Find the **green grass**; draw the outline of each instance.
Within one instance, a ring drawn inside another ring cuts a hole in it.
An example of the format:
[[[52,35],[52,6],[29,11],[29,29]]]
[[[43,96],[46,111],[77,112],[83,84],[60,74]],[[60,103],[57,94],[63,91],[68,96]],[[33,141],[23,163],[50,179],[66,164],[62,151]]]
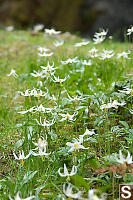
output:
[[[41,33],[34,35],[30,32],[18,31],[10,32],[0,31],[0,116],[0,199],[7,200],[10,193],[12,197],[20,190],[24,199],[32,194],[36,195],[36,199],[60,199],[57,195],[63,194],[62,185],[68,180],[59,176],[58,170],[65,162],[70,171],[73,165],[78,165],[78,174],[70,178],[70,182],[80,190],[83,190],[86,194],[89,189],[95,188],[102,192],[108,194],[108,199],[118,199],[119,183],[132,183],[131,169],[126,169],[124,174],[116,170],[113,174],[110,168],[118,165],[111,162],[111,158],[105,160],[105,156],[110,155],[113,153],[119,154],[119,150],[128,151],[133,154],[133,133],[132,116],[128,109],[132,109],[132,96],[123,94],[118,91],[127,86],[132,88],[133,84],[132,76],[127,75],[133,73],[133,45],[129,43],[120,43],[108,40],[101,44],[95,45],[92,42],[86,46],[77,48],[73,45],[83,39],[69,34],[62,34],[58,36],[45,36]],[[56,69],[55,75],[63,78],[69,76],[62,86],[48,80],[42,79],[45,83],[41,89],[43,92],[47,86],[50,96],[59,94],[58,104],[60,108],[56,116],[56,122],[49,130],[37,125],[35,119],[39,119],[40,116],[48,120],[52,120],[51,114],[34,113],[30,113],[23,115],[17,111],[26,110],[36,105],[43,104],[44,107],[52,107],[56,105],[55,102],[43,97],[39,99],[33,97],[31,101],[28,97],[16,96],[17,91],[24,91],[28,89],[38,88],[36,78],[29,75],[35,70],[41,70],[40,66],[47,66],[47,61],[54,62]],[[35,148],[33,141],[37,142],[38,138],[42,136],[45,138],[47,134],[48,150],[52,154],[45,158],[31,156],[25,161],[23,167],[19,161],[14,159],[13,151],[17,152],[23,149],[27,156],[29,150]],[[109,50],[114,50],[115,54],[124,51],[131,50],[130,59],[116,59],[116,55],[110,59],[104,60],[97,58],[89,58],[88,51],[95,46],[100,52],[104,49]],[[90,130],[94,130],[96,134],[90,137],[89,141],[82,143],[90,149],[72,153],[68,153],[69,148],[65,144],[72,141],[73,138],[77,138],[86,131],[86,127]],[[77,56],[79,60],[88,59],[92,60],[92,66],[85,66],[85,70],[82,78],[80,72],[75,73],[74,69],[80,69],[81,65],[72,64],[62,65],[60,61]],[[116,99],[120,102],[125,101],[127,105],[114,109],[110,109],[104,112],[100,108],[101,104],[110,102],[110,98]],[[70,96],[73,97],[80,92],[84,95],[88,95],[85,102],[75,105],[66,101],[67,96],[66,92],[60,93],[66,89]],[[75,122],[60,122],[59,113],[64,113],[66,110],[72,114],[78,110]],[[39,46],[43,46],[50,49],[54,54],[52,57],[39,59],[37,48]],[[53,42],[57,39],[66,41],[63,46],[57,48],[53,46]],[[7,76],[12,68],[15,69],[19,77]],[[115,176],[116,171],[120,178]],[[73,161],[76,156],[77,161]]]

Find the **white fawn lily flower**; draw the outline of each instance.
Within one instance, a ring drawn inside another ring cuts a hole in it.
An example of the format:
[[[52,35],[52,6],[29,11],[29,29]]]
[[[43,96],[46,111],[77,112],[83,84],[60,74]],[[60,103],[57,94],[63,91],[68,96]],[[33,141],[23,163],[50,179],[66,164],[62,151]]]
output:
[[[96,32],[94,35],[94,36],[103,37],[107,35],[108,31],[109,30],[104,30],[104,29],[100,32]]]
[[[120,103],[116,100],[115,100],[111,103],[112,102],[105,104],[101,105],[100,108],[101,110],[106,109],[104,110],[111,108],[118,108],[118,106],[123,106],[127,103],[124,102]]]
[[[16,160],[21,160],[22,167],[24,164],[24,160],[29,158],[30,154],[31,156],[31,150],[27,156],[25,156],[23,151],[22,149],[22,154],[20,151],[19,153],[19,157],[17,157],[17,156],[13,151],[13,154]]]
[[[74,102],[75,106],[76,105],[80,102],[85,101],[86,98],[83,98],[82,94],[81,96],[76,96],[72,98],[72,96],[71,98],[69,94],[67,94],[69,99],[67,99],[71,102]]]
[[[38,70],[38,72],[34,70],[32,71],[35,73],[31,73],[30,72],[31,76],[35,77],[39,79],[39,78],[43,78],[43,71],[39,72]]]
[[[82,66],[83,65],[90,66],[92,65],[92,61],[90,60],[86,61],[88,60],[85,60],[81,61]]]
[[[99,56],[98,52],[97,54],[98,50],[99,49],[96,49],[95,47],[88,51],[89,52],[89,56],[92,58],[95,58]]]
[[[77,43],[73,46],[78,47],[85,46],[89,44],[91,42],[89,41],[84,41]]]
[[[74,121],[77,120],[73,118],[77,115],[75,113],[72,115],[71,116],[68,112],[67,114],[58,114],[63,118],[59,121],[61,122],[66,120],[70,121]]]
[[[122,52],[117,54],[117,59],[121,58],[122,57],[128,59],[132,59],[127,56],[130,54],[130,51],[126,52],[124,51]]]
[[[52,65],[50,65],[49,61],[46,67],[45,66],[41,66],[41,68],[44,70],[42,71],[51,72],[55,71],[56,68],[54,68],[54,61]]]
[[[39,53],[37,54],[41,57],[49,57],[53,55],[55,53],[52,52],[48,53],[42,52],[44,53]]]
[[[64,43],[63,39],[62,41],[57,41],[57,39],[54,43],[54,46],[58,47],[63,45]]]
[[[66,143],[66,145],[70,147],[69,151],[67,152],[79,151],[79,149],[90,149],[88,148],[90,147],[86,148],[81,144],[82,142],[82,138],[78,139],[74,139],[73,143],[69,142]]]
[[[107,51],[109,50],[103,50],[103,54],[102,52],[99,56],[100,56],[100,59],[105,60],[103,59],[108,59],[114,56],[113,50]]]
[[[39,100],[41,96],[42,97],[46,97],[48,95],[48,90],[49,89],[45,88],[47,91],[47,92],[45,92],[40,89],[36,89],[34,88],[31,92],[32,96],[37,97]]]
[[[20,192],[18,191],[15,197],[13,198],[15,199],[12,199],[10,195],[9,194],[9,199],[11,200],[30,200],[35,199],[35,196],[31,196],[26,198],[21,198],[20,196]]]
[[[125,164],[125,163],[129,164],[133,164],[132,156],[131,156],[129,151],[128,150],[128,154],[126,158],[124,157],[121,150],[119,152],[119,158],[116,157],[116,161],[121,164]]]
[[[43,156],[47,156],[51,154],[52,153],[47,153],[46,150],[37,149],[39,150],[38,153],[35,152],[31,150],[31,154],[34,156],[41,156],[42,161],[43,160]]]
[[[31,98],[31,96],[37,97],[39,100],[41,96],[45,96],[46,97],[48,95],[48,90],[49,89],[45,88],[47,91],[47,92],[44,92],[40,89],[35,89],[35,88],[32,90],[27,89],[24,93],[20,91],[17,92],[19,93],[23,96],[25,96]]]
[[[133,96],[133,89],[129,88],[125,88],[125,90],[119,90],[119,92],[127,94],[131,94],[129,95]]]
[[[64,79],[60,79],[59,76],[57,77],[54,76],[54,81],[52,78],[53,82],[54,82],[62,84],[67,78],[66,76]]]
[[[133,32],[133,26],[130,27],[132,28],[127,29],[127,35],[131,35]]]
[[[67,64],[78,63],[80,61],[76,59],[79,57],[76,57],[72,59],[70,58],[65,61],[61,61],[61,62],[63,65]]]
[[[6,31],[11,32],[14,30],[14,26],[7,26],[6,29]]]
[[[64,164],[64,173],[61,173],[61,169],[63,168],[59,168],[58,171],[59,175],[62,177],[69,177],[75,175],[77,172],[77,166],[73,166],[71,172],[69,173],[67,169],[66,164]]]
[[[46,150],[47,145],[48,145],[47,141],[43,138],[44,139],[40,138],[38,139],[38,143],[33,142],[34,145],[38,147],[35,149],[40,149],[41,151]]]
[[[114,108],[118,108],[118,106],[123,106],[127,103],[124,102],[120,103],[116,100],[115,99],[112,103],[112,107]]]
[[[61,31],[57,31],[54,29],[45,29],[45,33],[51,35],[57,35],[61,33]]]
[[[44,47],[38,47],[38,50],[41,54],[45,52],[45,54],[48,50],[49,51],[51,50]]]
[[[17,75],[15,70],[13,69],[11,69],[11,72],[6,76],[12,76],[16,78],[19,76]]]
[[[40,106],[35,107],[34,110],[36,112],[49,113],[51,112],[53,108],[45,108],[41,103]]]
[[[44,26],[43,24],[38,24],[33,27],[33,31],[36,33],[43,30]]]
[[[94,35],[93,42],[94,40],[94,44],[98,44],[103,42],[105,40],[105,36]]]
[[[35,143],[33,142],[34,145],[38,147],[36,148],[32,150],[31,150],[31,154],[34,156],[41,156],[42,161],[43,160],[43,156],[47,156],[51,154],[52,153],[48,153],[46,152],[47,150],[47,145],[48,145],[47,141],[43,138],[43,141],[40,137],[38,140],[38,143]],[[38,153],[34,152],[33,150],[38,150]]]
[[[66,184],[63,184],[63,191],[66,196],[70,198],[77,199],[79,199],[80,195],[81,197],[82,191],[78,191],[77,193],[73,193],[73,191],[74,187],[69,183],[66,189]]]
[[[36,119],[35,119],[38,124],[39,125],[44,127],[48,127],[52,126],[55,122],[54,123],[54,118],[51,123],[45,119],[44,119],[43,124],[40,116],[40,118],[40,122]]]
[[[85,136],[90,136],[95,135],[95,132],[93,131],[89,131],[87,128],[84,134],[79,136],[81,142],[82,144]],[[85,140],[88,141],[88,139]]]

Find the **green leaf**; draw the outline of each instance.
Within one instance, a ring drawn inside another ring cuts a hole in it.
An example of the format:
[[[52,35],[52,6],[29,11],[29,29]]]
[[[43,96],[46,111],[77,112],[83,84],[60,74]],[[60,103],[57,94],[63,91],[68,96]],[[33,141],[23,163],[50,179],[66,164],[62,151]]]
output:
[[[89,190],[90,189],[87,183],[82,176],[76,175],[70,177],[70,182],[74,185],[78,187],[83,187],[87,190]]]
[[[15,148],[18,148],[22,146],[24,142],[25,138],[21,138],[23,139],[18,140],[15,145]]]
[[[123,121],[119,121],[119,123],[125,127],[127,129],[129,129],[129,124],[128,126],[127,122]]]
[[[37,172],[38,171],[31,172],[33,171],[30,171],[25,174],[23,179],[20,184],[22,186],[32,179],[35,175]]]

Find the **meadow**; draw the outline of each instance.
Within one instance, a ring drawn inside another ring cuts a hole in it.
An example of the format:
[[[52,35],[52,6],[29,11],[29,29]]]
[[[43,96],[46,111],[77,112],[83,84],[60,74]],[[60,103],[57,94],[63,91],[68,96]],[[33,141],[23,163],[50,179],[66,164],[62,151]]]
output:
[[[133,163],[132,159],[133,149],[133,109],[132,105],[133,91],[133,44],[128,41],[121,43],[107,37],[99,42],[81,38],[70,33],[48,32],[19,31],[5,31],[1,30],[0,33],[0,200],[14,199],[18,200],[60,199],[100,200],[107,199],[107,200],[118,199],[119,188],[119,184],[126,183],[133,184]],[[103,36],[95,36],[96,40],[103,37],[108,33],[103,32]]]

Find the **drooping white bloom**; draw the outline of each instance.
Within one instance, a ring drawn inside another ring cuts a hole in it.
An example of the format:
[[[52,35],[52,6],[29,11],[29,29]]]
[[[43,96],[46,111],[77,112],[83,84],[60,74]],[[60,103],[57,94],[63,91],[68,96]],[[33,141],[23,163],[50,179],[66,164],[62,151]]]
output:
[[[60,79],[59,76],[57,77],[54,76],[54,81],[52,78],[53,82],[54,82],[62,84],[67,78],[66,76],[64,79]]]
[[[43,138],[44,139],[40,138],[39,138],[37,143],[33,142],[34,145],[38,147],[36,148],[39,149],[43,151],[44,149],[45,151],[48,144],[47,141]]]
[[[52,108],[48,108],[44,107],[41,103],[40,106],[34,107],[34,111],[36,112],[49,113],[52,111]]]
[[[76,58],[71,58],[73,59],[69,58],[65,61],[61,61],[61,62],[63,65],[67,64],[78,63],[80,61],[76,59],[78,59],[78,57],[74,57]]]
[[[38,47],[38,51],[42,54],[45,52],[49,51],[51,50],[44,47]]]
[[[115,99],[112,103],[112,107],[114,108],[118,108],[118,106],[123,106],[127,103],[124,102],[120,103],[116,100]]]
[[[101,110],[106,109],[104,110],[111,108],[118,108],[118,106],[123,106],[127,103],[124,102],[120,103],[116,100],[115,100],[111,103],[109,103],[101,105],[100,108]]]
[[[13,153],[13,154],[16,160],[23,160],[29,158],[29,157],[31,154],[31,152],[28,152],[30,153],[26,156],[24,156],[24,151],[22,149],[22,152],[23,153],[19,152],[19,156],[18,158],[14,152]]]
[[[61,169],[63,168],[59,168],[58,171],[59,175],[62,177],[67,177],[75,175],[77,172],[77,166],[73,166],[71,172],[69,173],[67,169],[66,164],[64,164],[64,173],[61,173]]]
[[[127,29],[127,35],[131,35],[133,32],[133,26],[130,27],[132,28]]]
[[[73,115],[68,114],[70,113],[64,114],[60,114],[62,113],[58,114],[63,118],[59,121],[61,122],[66,120],[71,121],[75,121],[74,117],[76,116],[75,112]]]
[[[41,66],[41,67],[43,70],[43,72],[49,72],[51,74],[53,71],[53,74],[56,68],[54,66],[54,61],[52,65],[50,65],[49,61],[46,67],[45,66]]]
[[[68,98],[69,101],[74,103],[76,105],[80,102],[85,101],[86,97],[85,99],[82,95],[80,96],[76,96],[72,98],[67,92]]]
[[[50,53],[42,52],[44,53],[39,53],[37,54],[41,57],[49,57],[53,55],[55,53],[51,52]]]
[[[79,136],[81,143],[83,143],[85,135],[86,136],[90,136],[95,135],[95,132],[93,131],[89,131],[87,128],[84,134]],[[88,140],[87,138],[86,141]]]
[[[104,29],[100,32],[96,32],[94,35],[94,36],[103,37],[107,35],[108,31],[109,30],[104,30]]]
[[[126,52],[123,51],[123,52],[117,54],[117,59],[121,58],[122,57],[128,59],[132,59],[127,56],[130,54],[130,51]]]
[[[73,191],[74,187],[69,183],[66,189],[66,184],[63,184],[63,191],[66,196],[70,198],[77,199],[81,196],[82,192],[80,191],[76,192],[78,193],[73,193]]]
[[[33,31],[36,33],[43,30],[44,26],[43,24],[38,24],[33,27]]]
[[[125,164],[125,163],[129,164],[133,164],[132,157],[130,154],[129,150],[128,153],[128,154],[126,158],[124,157],[121,150],[119,152],[119,157],[120,158],[116,157],[116,161],[121,164]]]
[[[31,196],[26,198],[21,198],[20,196],[20,192],[18,191],[15,197],[13,198],[15,199],[12,199],[10,195],[9,194],[9,199],[11,200],[30,200],[35,199],[35,196]]]
[[[40,123],[36,118],[37,123],[41,126],[45,127],[49,127],[53,125],[54,123],[54,118],[51,123],[47,120],[45,118],[42,124],[41,116],[40,119]]]
[[[125,90],[119,90],[119,92],[127,94],[131,94],[132,97],[133,95],[133,89],[129,88],[125,88]]]
[[[13,154],[16,160],[20,160],[23,167],[24,163],[24,160],[29,158],[30,154],[31,156],[31,150],[27,156],[25,156],[23,151],[22,149],[22,153],[20,152],[19,151],[19,156],[17,158],[17,156],[13,151]]]
[[[108,59],[114,56],[114,54],[113,50],[107,51],[109,50],[103,50],[103,53],[99,54],[100,58],[100,59],[105,60],[103,59]]]
[[[54,29],[45,29],[45,33],[51,35],[56,35],[61,33],[61,31],[57,31]]]
[[[96,49],[95,47],[88,51],[89,52],[89,56],[92,58],[95,58],[99,56],[98,52],[97,54],[98,50],[99,49]]]
[[[43,78],[43,71],[39,72],[38,70],[38,72],[34,70],[32,71],[35,73],[29,73],[34,77],[39,78]]]
[[[6,29],[9,33],[10,32],[14,30],[14,26],[7,26]]]
[[[11,72],[6,76],[12,76],[16,78],[19,76],[17,75],[15,70],[13,69],[11,69]]]
[[[92,65],[92,61],[90,60],[86,61],[88,60],[84,60],[80,62],[83,64],[81,65],[91,66]]]
[[[81,41],[83,42],[76,43],[74,46],[76,47],[85,46],[91,42],[89,41]]]
[[[90,147],[86,148],[82,145],[81,146],[82,140],[82,138],[78,139],[73,139],[73,143],[67,142],[66,145],[70,147],[69,151],[67,152],[71,152],[81,149],[90,149],[88,148]]]
[[[62,41],[57,41],[57,39],[54,43],[54,46],[58,47],[63,45],[64,43],[63,39]]]
[[[94,40],[94,44],[98,44],[103,42],[105,40],[105,36],[102,36],[94,35],[93,42]]]
[[[31,150],[31,154],[34,156],[43,156],[41,157],[46,156],[47,156],[51,154],[52,153],[49,153],[45,152],[47,151],[47,145],[48,145],[47,141],[43,138],[43,141],[40,137],[38,140],[38,143],[35,143],[33,142],[34,145],[38,147],[36,148],[32,150]],[[35,151],[34,151],[33,150],[38,150],[37,154]]]
[[[23,96],[27,96],[27,97],[31,98],[31,96],[37,97],[39,100],[41,96],[46,97],[48,94],[48,90],[46,87],[47,92],[45,92],[40,89],[35,89],[35,88],[32,90],[27,89],[24,93],[20,91],[17,92],[19,93]]]

